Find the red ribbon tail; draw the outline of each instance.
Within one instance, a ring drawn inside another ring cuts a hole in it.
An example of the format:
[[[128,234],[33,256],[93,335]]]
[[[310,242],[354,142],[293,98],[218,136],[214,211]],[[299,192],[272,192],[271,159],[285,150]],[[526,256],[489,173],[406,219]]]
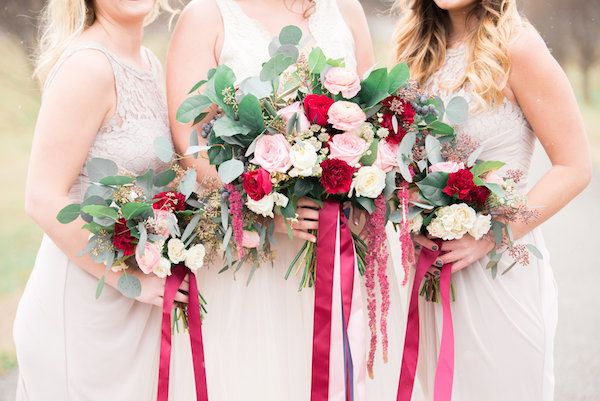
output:
[[[203,344],[200,307],[196,277],[193,272],[188,271],[189,279],[189,292],[188,325],[191,347],[194,370],[196,390],[197,401],[208,401],[207,385]]]
[[[434,401],[450,401],[452,396],[453,377],[454,367],[454,337],[452,316],[451,309],[451,276],[452,264],[447,264],[442,269],[440,280],[440,288],[443,313],[443,322],[441,342],[435,376],[434,393]]]

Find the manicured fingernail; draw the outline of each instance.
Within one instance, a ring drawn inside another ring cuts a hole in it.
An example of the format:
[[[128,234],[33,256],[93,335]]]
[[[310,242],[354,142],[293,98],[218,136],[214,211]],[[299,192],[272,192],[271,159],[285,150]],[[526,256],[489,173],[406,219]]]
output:
[[[432,248],[433,251],[437,251],[439,250],[439,246],[435,245],[433,245]]]
[[[419,244],[415,245],[415,249],[418,250],[422,249],[421,248],[421,245],[417,245]]]
[[[443,267],[443,262],[439,259],[435,261],[435,265],[438,267]]]

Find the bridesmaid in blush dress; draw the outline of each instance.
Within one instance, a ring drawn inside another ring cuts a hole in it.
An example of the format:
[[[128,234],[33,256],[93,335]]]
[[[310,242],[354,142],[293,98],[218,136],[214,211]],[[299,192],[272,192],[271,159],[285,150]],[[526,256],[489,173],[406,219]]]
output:
[[[501,173],[509,169],[519,170],[525,175],[518,186],[528,196],[529,204],[539,212],[539,217],[527,222],[518,221],[510,223],[517,245],[533,244],[541,251],[543,260],[531,255],[529,266],[518,265],[506,274],[493,278],[487,266],[494,241],[490,236],[477,240],[468,235],[459,240],[443,242],[441,259],[435,265],[453,264],[453,283],[457,300],[452,305],[455,341],[455,372],[452,401],[552,401],[554,388],[553,343],[557,317],[557,292],[546,246],[539,226],[555,214],[586,187],[591,177],[591,162],[582,119],[568,79],[534,28],[518,14],[516,0],[402,0],[408,7],[399,25],[397,40],[398,59],[407,61],[414,78],[447,101],[457,95],[466,98],[472,110],[469,120],[457,130],[459,135],[467,134],[477,139],[483,147],[482,160],[498,160],[507,163]],[[442,324],[442,306],[421,300],[422,322],[419,377],[428,401],[433,399],[433,388]],[[528,191],[527,177],[536,140],[540,142],[552,162],[552,168]],[[499,263],[498,272],[503,272],[513,263],[508,252]],[[436,245],[427,238],[418,235],[415,242],[430,249]]]
[[[78,256],[88,239],[88,233],[81,228],[83,220],[62,226],[56,219],[57,212],[70,203],[81,201],[89,182],[83,166],[89,158],[98,157],[114,160],[123,171],[139,174],[150,168],[159,171],[167,167],[155,155],[152,142],[159,137],[170,138],[160,64],[154,55],[141,45],[144,22],[152,19],[161,4],[152,0],[125,1],[113,0],[76,1],[50,0],[46,9],[45,32],[41,42],[38,75],[44,86],[42,103],[35,132],[27,182],[26,207],[28,214],[45,231],[36,262],[19,305],[14,326],[14,335],[20,372],[17,394],[17,401],[150,401],[156,399],[162,297],[164,280],[152,275],[138,274],[143,291],[137,300],[126,298],[116,290],[117,273],[109,272],[103,293],[97,301],[94,296],[97,282],[105,269],[86,256]],[[173,400],[185,400],[174,387]],[[179,293],[179,301],[186,302],[185,294]]]

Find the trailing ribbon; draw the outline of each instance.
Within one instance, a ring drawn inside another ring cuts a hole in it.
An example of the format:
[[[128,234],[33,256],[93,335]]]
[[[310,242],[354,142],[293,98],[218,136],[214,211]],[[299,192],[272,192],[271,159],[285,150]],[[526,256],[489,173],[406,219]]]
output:
[[[419,348],[419,314],[418,301],[420,288],[426,274],[440,254],[440,251],[432,251],[426,248],[422,248],[417,265],[416,273],[411,295],[404,347],[397,397],[396,401],[411,401],[418,360]],[[434,401],[450,401],[452,397],[452,391],[454,367],[454,336],[451,309],[451,274],[452,264],[445,264],[442,269],[440,279],[440,287],[443,316],[443,322],[441,343],[435,375],[434,390]]]
[[[342,339],[344,358],[344,385],[345,401],[354,401],[354,379],[352,357],[348,333],[354,287],[355,255],[352,234],[346,220],[346,216],[341,211],[340,203],[332,201],[326,201],[320,212],[316,258],[317,257],[315,293],[312,370],[311,401],[328,401],[330,397],[330,364],[332,340],[332,312],[334,281],[336,261],[339,261],[341,296],[341,303]],[[334,338],[339,338],[338,333],[333,333]],[[339,254],[337,248],[339,238]]]
[[[171,348],[171,315],[175,296],[186,276],[189,276],[189,290],[188,327],[191,346],[196,389],[196,401],[208,401],[201,323],[200,310],[196,277],[188,268],[181,264],[172,267],[172,274],[167,277],[164,292],[162,322],[162,330],[157,401],[168,401]]]

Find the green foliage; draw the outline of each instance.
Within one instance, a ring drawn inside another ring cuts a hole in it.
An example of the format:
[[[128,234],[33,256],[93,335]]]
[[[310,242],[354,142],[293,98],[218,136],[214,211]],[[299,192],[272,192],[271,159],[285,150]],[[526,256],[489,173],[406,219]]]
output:
[[[135,202],[125,203],[121,208],[121,211],[125,219],[129,220],[139,216],[146,215],[152,213],[152,208],[151,204],[147,203]]]
[[[173,159],[175,153],[171,139],[166,137],[160,137],[156,138],[153,144],[156,153],[160,160],[166,163],[170,163]]]
[[[302,30],[296,26],[292,25],[283,27],[279,35],[279,41],[281,45],[292,45],[297,46],[302,38]]]
[[[323,70],[327,64],[327,58],[321,49],[316,47],[310,52],[308,60],[310,73],[320,75]]]
[[[118,214],[116,209],[107,206],[99,205],[87,205],[82,207],[82,211],[92,216],[93,217],[102,219],[106,218],[114,221],[118,219]]]
[[[194,121],[197,117],[208,109],[213,103],[207,96],[201,95],[196,95],[186,99],[179,107],[177,111],[176,116],[177,121],[185,124]]]
[[[371,143],[368,153],[367,151],[359,161],[359,163],[365,166],[370,166],[374,164],[377,157],[379,142],[379,140],[375,138]]]
[[[410,77],[409,69],[407,63],[398,64],[390,70],[388,77],[388,93],[393,94],[400,88],[405,85]]]
[[[422,196],[432,204],[436,206],[445,206],[449,204],[452,199],[442,192],[443,188],[446,186],[448,179],[448,174],[443,172],[435,172],[429,174],[422,180],[417,183]]]
[[[131,184],[134,180],[132,177],[124,176],[109,176],[102,178],[99,182],[100,184],[108,186],[122,186],[127,184]]]
[[[219,175],[223,183],[227,184],[232,182],[240,176],[244,171],[244,164],[239,160],[235,159],[231,159],[226,161],[219,165],[218,170]]]
[[[118,166],[114,161],[106,159],[100,158],[91,158],[86,164],[86,171],[89,179],[93,182],[99,182],[103,178],[109,176],[113,176],[118,174]]]
[[[138,297],[141,293],[141,282],[137,277],[124,273],[119,279],[117,283],[119,291],[126,297],[134,299]]]
[[[164,187],[168,185],[176,178],[176,174],[175,171],[171,169],[168,169],[158,174],[154,177],[153,182],[154,186],[160,187]]]
[[[244,125],[240,121],[236,121],[231,118],[227,116],[223,116],[215,121],[213,128],[214,133],[218,137],[230,137],[238,135],[247,135],[251,130],[250,128]]]
[[[295,62],[294,58],[282,53],[279,53],[274,55],[271,59],[264,64],[262,69],[260,75],[261,80],[265,81],[278,82],[280,75],[289,67]]]
[[[81,210],[81,204],[70,204],[62,209],[57,215],[58,221],[63,224],[67,224],[73,221],[78,218]]]
[[[250,129],[250,132],[258,134],[262,133],[265,128],[260,103],[256,96],[249,94],[243,98],[239,104],[239,116],[240,122]]]
[[[458,125],[462,125],[468,120],[469,112],[469,106],[466,100],[463,97],[457,96],[450,100],[446,106],[446,115],[451,123]]]
[[[372,71],[366,79],[362,82],[359,96],[362,103],[366,104],[366,107],[371,107],[382,101],[384,99],[389,96],[388,90],[390,86],[388,82],[388,73],[386,68],[380,68]]]

